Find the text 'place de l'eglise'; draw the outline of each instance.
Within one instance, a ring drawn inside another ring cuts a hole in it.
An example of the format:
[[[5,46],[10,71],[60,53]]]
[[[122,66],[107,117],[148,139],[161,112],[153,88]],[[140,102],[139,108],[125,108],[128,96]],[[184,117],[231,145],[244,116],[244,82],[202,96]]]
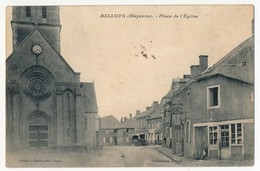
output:
[[[190,65],[190,73],[184,73],[183,78],[174,78],[167,94],[162,97],[160,102],[151,100],[152,106],[146,107],[145,111],[136,110],[136,114],[129,114],[129,117],[122,117],[120,121],[112,115],[99,118],[94,82],[81,82],[79,73],[74,71],[64,59],[60,52],[60,34],[61,28],[59,12],[59,7],[49,6],[17,6],[12,8],[12,19],[13,51],[6,61],[6,152],[11,154],[17,151],[36,150],[84,150],[88,152],[102,149],[105,146],[145,146],[154,144],[165,147],[173,154],[187,158],[198,159],[205,155],[208,159],[254,159],[254,34],[238,45],[212,66],[208,67],[208,56],[195,54],[198,58],[198,65]]]

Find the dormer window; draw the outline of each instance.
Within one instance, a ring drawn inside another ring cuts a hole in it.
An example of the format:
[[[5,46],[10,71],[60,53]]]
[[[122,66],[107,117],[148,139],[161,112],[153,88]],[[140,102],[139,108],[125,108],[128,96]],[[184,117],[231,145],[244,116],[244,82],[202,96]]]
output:
[[[30,6],[27,6],[25,7],[26,17],[31,17],[31,7]]]
[[[47,18],[47,7],[45,6],[43,7],[42,8],[42,18]]]

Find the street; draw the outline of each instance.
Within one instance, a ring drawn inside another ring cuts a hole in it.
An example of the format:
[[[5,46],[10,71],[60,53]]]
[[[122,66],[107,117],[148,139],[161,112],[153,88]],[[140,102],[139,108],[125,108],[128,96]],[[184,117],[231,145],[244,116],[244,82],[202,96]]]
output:
[[[102,150],[97,151],[88,153],[84,152],[61,152],[57,153],[47,152],[46,153],[42,152],[35,155],[35,153],[31,154],[23,154],[12,156],[12,162],[7,165],[11,167],[15,165],[17,167],[178,167],[182,166],[164,155],[160,153],[152,146],[143,146],[139,147],[131,146],[104,146]]]

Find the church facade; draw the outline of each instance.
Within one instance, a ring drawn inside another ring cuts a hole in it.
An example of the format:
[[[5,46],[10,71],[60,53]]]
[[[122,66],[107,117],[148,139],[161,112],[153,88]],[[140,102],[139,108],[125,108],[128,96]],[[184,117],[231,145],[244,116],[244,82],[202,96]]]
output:
[[[13,8],[11,25],[13,34],[13,51],[6,61],[6,150],[29,149],[75,147],[83,147],[87,149],[95,149],[97,144],[98,124],[98,111],[95,91],[94,82],[80,82],[80,73],[74,71],[60,54],[60,33],[61,29],[59,11],[59,7],[55,6],[17,6]]]

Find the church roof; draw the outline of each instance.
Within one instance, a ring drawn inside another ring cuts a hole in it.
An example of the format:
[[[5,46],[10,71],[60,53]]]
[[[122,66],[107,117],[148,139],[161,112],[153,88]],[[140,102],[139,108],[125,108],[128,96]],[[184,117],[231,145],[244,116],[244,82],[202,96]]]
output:
[[[93,83],[87,82],[89,83],[81,83],[81,88],[83,88],[83,92],[85,97],[86,113],[96,113],[98,112],[98,108],[97,103],[95,91],[94,82]]]
[[[12,54],[15,54],[18,49],[22,47],[25,42],[36,32],[39,32],[44,39],[60,58],[71,71],[75,74],[80,74],[79,72],[75,72],[71,67],[61,55],[53,46],[52,43],[51,43],[37,26],[35,26],[35,27],[26,37],[13,51],[6,60],[7,63],[14,55]]]

